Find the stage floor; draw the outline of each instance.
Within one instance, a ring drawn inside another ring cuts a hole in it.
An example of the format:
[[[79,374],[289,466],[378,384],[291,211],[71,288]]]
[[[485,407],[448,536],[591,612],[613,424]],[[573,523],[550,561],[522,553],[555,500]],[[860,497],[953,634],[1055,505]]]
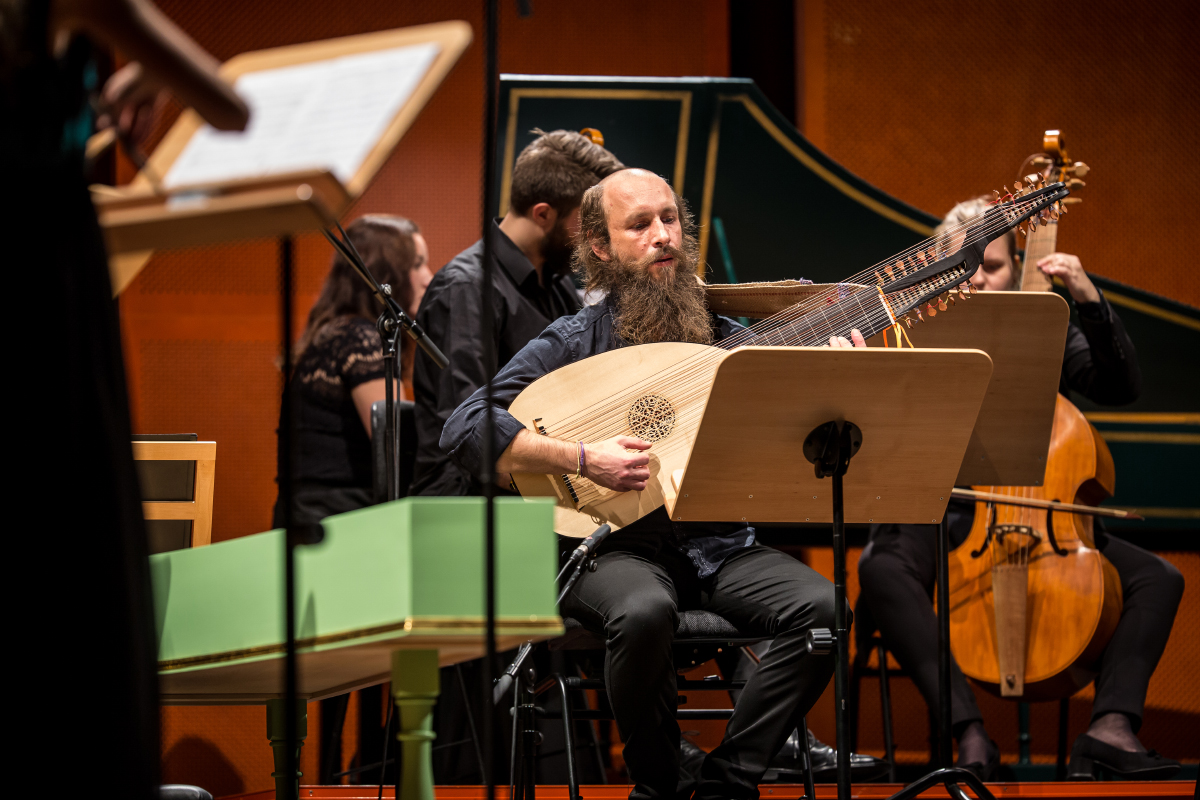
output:
[[[1196,781],[1155,781],[1137,782],[1099,781],[1095,782],[1047,782],[993,783],[987,784],[997,798],[1124,798],[1133,800],[1165,798],[1192,798],[1196,792]],[[379,786],[357,785],[353,786],[301,786],[300,800],[376,800],[379,796]],[[586,785],[581,787],[582,800],[626,800],[631,787],[614,785]],[[478,786],[435,786],[436,800],[485,800],[483,788]],[[900,784],[872,784],[853,785],[852,797],[867,800],[883,800],[903,788]],[[803,785],[773,784],[761,787],[761,800],[798,800],[803,794]],[[537,798],[547,800],[568,800],[567,786],[563,785],[538,785]],[[222,800],[274,800],[274,790],[229,796]],[[836,785],[819,783],[816,788],[818,800],[837,798]],[[930,789],[920,796],[930,798],[948,798],[949,794],[941,785]],[[394,788],[386,785],[381,796],[387,800],[394,800]],[[498,786],[497,798],[508,798],[508,789]]]

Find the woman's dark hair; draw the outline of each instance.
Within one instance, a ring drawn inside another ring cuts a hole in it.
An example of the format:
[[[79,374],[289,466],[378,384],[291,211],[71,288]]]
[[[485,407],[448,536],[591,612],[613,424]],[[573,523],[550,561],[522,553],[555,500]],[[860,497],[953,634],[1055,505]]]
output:
[[[408,274],[415,264],[416,254],[413,235],[420,230],[410,219],[390,215],[366,215],[357,219],[347,227],[346,233],[368,269],[380,284],[390,284],[393,295],[401,306],[407,309],[411,302],[412,291]],[[349,317],[360,317],[373,320],[383,311],[369,287],[350,264],[336,252],[320,295],[309,314],[307,324],[297,343],[295,351],[297,358],[319,337],[324,329],[335,321]]]

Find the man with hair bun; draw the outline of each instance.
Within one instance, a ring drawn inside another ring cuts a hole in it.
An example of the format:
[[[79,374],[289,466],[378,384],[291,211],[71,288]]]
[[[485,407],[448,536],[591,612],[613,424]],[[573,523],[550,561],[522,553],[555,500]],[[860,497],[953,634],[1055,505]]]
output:
[[[539,136],[520,153],[513,168],[509,208],[505,216],[492,226],[493,324],[496,369],[503,368],[512,357],[556,318],[577,313],[582,303],[570,274],[572,249],[579,226],[579,209],[584,191],[623,166],[615,156],[580,133],[565,130],[535,131]],[[456,256],[434,276],[421,305],[417,320],[450,362],[442,371],[421,351],[417,351],[413,379],[418,448],[411,494],[442,496],[478,495],[483,492],[474,475],[460,471],[437,445],[446,421],[457,406],[492,377],[486,365],[480,326],[483,246],[482,239]]]

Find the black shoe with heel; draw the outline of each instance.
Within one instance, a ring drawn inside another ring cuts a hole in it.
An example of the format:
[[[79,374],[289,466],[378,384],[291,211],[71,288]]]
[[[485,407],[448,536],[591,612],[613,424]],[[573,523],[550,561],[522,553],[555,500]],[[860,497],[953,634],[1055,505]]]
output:
[[[1162,780],[1172,777],[1181,767],[1180,762],[1165,757],[1152,750],[1145,752],[1130,752],[1113,746],[1092,737],[1085,733],[1077,738],[1073,747],[1067,774],[1068,781],[1093,780],[1097,778],[1097,769],[1101,768],[1125,779],[1136,780]]]
[[[1000,764],[1000,751],[998,746],[994,741],[988,740],[988,758],[986,762],[974,762],[956,765],[971,772],[983,782],[991,782],[995,780]]]

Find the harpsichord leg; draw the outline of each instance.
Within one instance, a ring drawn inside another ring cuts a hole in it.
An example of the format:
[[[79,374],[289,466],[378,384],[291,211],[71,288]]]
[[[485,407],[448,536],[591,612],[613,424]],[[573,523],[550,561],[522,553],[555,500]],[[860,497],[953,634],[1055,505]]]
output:
[[[282,699],[267,700],[267,734],[273,751],[274,769],[272,776],[275,780],[276,800],[295,800],[298,796],[301,773],[298,768],[293,776],[286,775],[286,749],[287,745],[285,717],[286,713],[286,701]],[[300,750],[307,735],[307,702],[299,698],[296,709],[297,739],[295,762],[298,766],[300,762]]]
[[[392,655],[392,689],[399,720],[398,740],[401,744],[401,764],[398,800],[434,800],[431,753],[434,736],[432,729],[432,712],[439,690],[438,654],[436,650],[397,650]]]

